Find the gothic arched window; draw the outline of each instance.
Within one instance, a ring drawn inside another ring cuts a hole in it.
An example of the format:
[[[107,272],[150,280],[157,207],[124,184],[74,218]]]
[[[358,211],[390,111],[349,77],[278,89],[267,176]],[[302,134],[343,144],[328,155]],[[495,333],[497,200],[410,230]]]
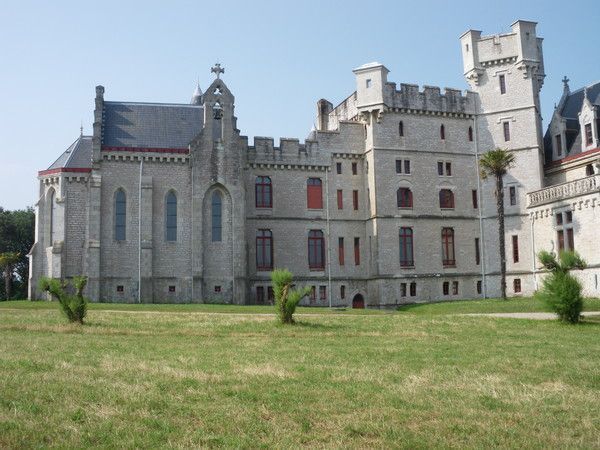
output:
[[[114,239],[118,241],[124,241],[126,238],[126,196],[125,192],[121,189],[116,191],[115,198],[114,202],[115,202],[114,208],[115,220]]]
[[[212,242],[222,242],[222,197],[220,191],[214,191],[212,195],[211,204],[212,230]]]
[[[166,241],[177,241],[177,199],[176,194],[171,190],[166,197],[165,220],[166,231],[165,236]]]

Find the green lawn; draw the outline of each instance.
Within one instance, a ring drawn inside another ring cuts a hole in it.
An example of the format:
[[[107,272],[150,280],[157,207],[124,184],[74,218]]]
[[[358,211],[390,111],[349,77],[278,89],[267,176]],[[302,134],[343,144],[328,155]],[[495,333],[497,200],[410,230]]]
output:
[[[275,324],[269,308],[202,305],[92,305],[86,326],[66,325],[55,303],[0,302],[0,448],[63,447],[268,447],[272,448],[319,447],[481,448],[486,447],[600,448],[600,323],[588,322],[575,326],[546,321],[461,316],[456,314],[503,310],[540,310],[530,298],[501,302],[492,300],[420,305],[397,312],[345,312],[303,308],[297,326],[283,327]],[[598,300],[589,303],[588,309],[600,310]]]

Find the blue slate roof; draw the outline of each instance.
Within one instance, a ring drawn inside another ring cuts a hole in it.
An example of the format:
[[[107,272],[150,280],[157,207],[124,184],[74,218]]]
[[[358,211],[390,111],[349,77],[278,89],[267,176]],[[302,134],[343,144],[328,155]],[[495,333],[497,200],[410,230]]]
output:
[[[199,134],[203,126],[203,107],[198,105],[116,102],[104,102],[102,140],[102,146],[117,147],[180,149],[187,148],[192,139]]]
[[[578,118],[578,114],[581,110],[583,104],[584,94],[584,90],[583,88],[569,94],[565,102],[561,111],[561,116],[567,118],[576,119]],[[600,82],[587,86],[587,96],[591,103],[595,105],[600,105]]]
[[[92,148],[92,136],[79,136],[68,148],[47,170],[63,168],[91,168]]]

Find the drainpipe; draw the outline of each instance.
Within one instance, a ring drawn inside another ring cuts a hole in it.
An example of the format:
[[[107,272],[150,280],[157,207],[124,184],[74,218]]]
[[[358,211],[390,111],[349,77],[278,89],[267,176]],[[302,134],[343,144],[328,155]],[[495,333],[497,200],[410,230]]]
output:
[[[138,303],[141,303],[141,276],[142,270],[141,266],[142,260],[142,232],[141,228],[142,218],[142,183],[143,165],[143,161],[144,157],[140,155],[139,181],[138,210]]]
[[[532,261],[532,269],[534,284],[534,290],[537,291],[538,289],[538,285],[536,269],[536,259],[535,242],[534,219],[532,215],[530,222],[530,237],[531,241]]]
[[[332,306],[332,295],[333,293],[331,287],[331,270],[330,233],[330,228],[329,205],[329,191],[328,174],[328,170],[326,167],[325,171],[326,187],[326,209],[327,247],[327,256],[328,278],[328,287],[329,293],[328,298],[329,308],[333,307]]]
[[[481,268],[482,282],[482,288],[483,298],[486,299],[487,297],[486,263],[485,252],[485,245],[483,221],[483,196],[481,190],[480,170],[479,161],[479,149],[478,132],[477,113],[475,113],[473,121],[474,134],[475,138],[475,150],[477,187],[478,197],[478,213],[480,237]]]
[[[190,223],[191,231],[190,236],[191,258],[191,297],[190,301],[194,303],[194,238],[194,167],[192,159],[191,150],[190,153],[190,159],[189,159],[191,167],[191,188],[190,211]]]

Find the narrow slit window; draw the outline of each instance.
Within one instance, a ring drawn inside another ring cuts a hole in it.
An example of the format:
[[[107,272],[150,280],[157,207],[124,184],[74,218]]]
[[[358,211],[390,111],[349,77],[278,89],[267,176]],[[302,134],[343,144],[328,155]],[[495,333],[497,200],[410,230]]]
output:
[[[125,193],[121,188],[116,192],[115,199],[115,240],[120,241],[124,241],[126,238],[126,197]]]
[[[165,217],[166,231],[166,241],[177,241],[177,198],[175,193],[172,191],[167,194],[166,201]]]

